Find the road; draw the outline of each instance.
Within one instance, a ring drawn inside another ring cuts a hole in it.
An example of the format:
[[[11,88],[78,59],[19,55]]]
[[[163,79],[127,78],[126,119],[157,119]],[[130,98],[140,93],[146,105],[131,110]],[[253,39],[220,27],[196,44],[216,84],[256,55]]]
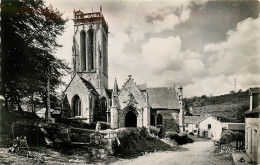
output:
[[[218,153],[214,151],[216,151],[216,147],[214,145],[212,141],[208,140],[206,141],[199,141],[192,143],[187,144],[182,146],[182,147],[187,149],[183,151],[175,151],[150,153],[146,155],[134,159],[128,160],[121,160],[111,163],[113,165],[233,165],[233,163],[231,159],[227,156],[221,155]]]

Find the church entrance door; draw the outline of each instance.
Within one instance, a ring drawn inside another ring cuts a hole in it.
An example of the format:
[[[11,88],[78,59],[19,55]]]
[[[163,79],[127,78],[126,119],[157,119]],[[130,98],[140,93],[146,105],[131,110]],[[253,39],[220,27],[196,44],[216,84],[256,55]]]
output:
[[[134,112],[130,111],[125,115],[125,127],[137,127],[137,117]]]

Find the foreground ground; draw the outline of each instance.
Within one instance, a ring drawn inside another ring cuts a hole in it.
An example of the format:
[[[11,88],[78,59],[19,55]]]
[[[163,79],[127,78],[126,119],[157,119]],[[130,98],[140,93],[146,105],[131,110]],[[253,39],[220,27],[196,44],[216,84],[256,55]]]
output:
[[[166,152],[162,152],[150,153],[146,155],[139,157],[135,159],[127,160],[122,160],[111,163],[111,164],[116,165],[136,165],[134,164],[143,165],[147,165],[145,164],[154,165],[233,165],[232,158],[228,155],[220,155],[217,151],[217,147],[215,146],[214,145],[212,141],[195,138],[195,142],[184,145],[182,147],[188,149],[186,150],[172,152],[170,151]]]
[[[227,155],[221,155],[217,152],[217,148],[212,141],[198,138],[192,138],[196,141],[194,143],[190,143],[182,146],[182,149],[176,151],[172,151],[149,153],[134,159],[124,159],[110,158],[103,160],[101,160],[90,163],[84,155],[84,153],[80,154],[76,154],[72,156],[63,155],[62,153],[54,151],[50,149],[45,149],[41,151],[36,154],[37,158],[29,158],[20,156],[20,157],[14,154],[9,154],[6,149],[0,147],[0,164],[14,164],[12,165],[25,164],[29,165],[32,164],[42,164],[40,161],[40,157],[44,157],[45,160],[43,164],[101,164],[124,165],[133,165],[137,164],[142,165],[188,165],[233,165],[231,157]]]

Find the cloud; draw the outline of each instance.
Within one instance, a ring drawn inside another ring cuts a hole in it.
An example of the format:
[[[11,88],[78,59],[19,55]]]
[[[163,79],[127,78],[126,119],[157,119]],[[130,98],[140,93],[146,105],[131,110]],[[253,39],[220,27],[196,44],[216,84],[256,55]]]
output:
[[[203,59],[207,71],[204,72],[205,76],[197,77],[198,76],[193,77],[193,82],[185,87],[187,92],[187,96],[202,95],[204,94],[209,95],[213,94],[215,95],[219,95],[227,93],[235,88],[234,83],[236,78],[236,88],[237,90],[241,89],[245,90],[251,87],[260,86],[260,49],[259,45],[260,37],[259,21],[260,21],[259,17],[256,19],[248,18],[238,23],[236,29],[227,31],[227,40],[217,43],[211,43],[204,46],[204,53],[205,55]]]
[[[259,58],[260,50],[259,44],[260,34],[259,24],[260,18],[255,19],[249,18],[237,24],[236,30],[231,30],[227,32],[227,40],[217,43],[212,43],[205,45],[204,49],[205,53],[209,55],[208,62],[210,66],[209,70],[212,75],[216,75],[223,74],[230,75],[238,73],[259,73],[259,66],[260,56]]]

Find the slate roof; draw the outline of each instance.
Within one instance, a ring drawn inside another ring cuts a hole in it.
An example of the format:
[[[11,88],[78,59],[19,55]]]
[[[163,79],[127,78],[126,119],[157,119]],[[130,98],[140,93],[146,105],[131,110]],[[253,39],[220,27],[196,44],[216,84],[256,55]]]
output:
[[[158,87],[156,88],[147,88],[149,105],[154,109],[179,109],[179,104],[177,98],[177,94],[174,87]]]
[[[203,119],[204,119],[205,116],[185,116],[185,120],[184,120],[186,124],[197,124]]]
[[[249,89],[250,93],[260,93],[260,88],[251,88]]]
[[[81,76],[80,78],[84,84],[88,89],[93,91],[94,93],[98,94],[98,93],[91,83],[83,78]]]
[[[260,114],[260,107],[257,107],[255,108],[251,111],[249,110],[244,113],[246,117],[247,116],[248,116],[256,114]]]
[[[222,122],[222,127],[223,129],[234,130],[245,130],[245,123],[228,123],[224,122],[223,124]]]

